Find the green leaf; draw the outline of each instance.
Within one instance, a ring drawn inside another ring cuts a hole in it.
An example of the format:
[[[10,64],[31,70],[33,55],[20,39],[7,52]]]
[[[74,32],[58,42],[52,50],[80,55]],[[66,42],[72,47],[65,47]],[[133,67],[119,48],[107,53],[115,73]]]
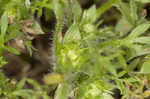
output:
[[[29,89],[19,89],[21,90],[17,90],[11,93],[16,96],[20,96],[25,98],[26,97],[28,99],[30,97],[31,99],[32,94],[33,96],[34,91]]]
[[[121,94],[125,94],[125,91],[126,87],[124,86],[123,81],[119,80],[115,80],[116,83],[119,90],[120,90]]]
[[[150,23],[146,23],[142,24],[138,26],[129,34],[128,38],[135,38],[143,34],[149,29],[150,25]]]
[[[20,53],[14,48],[8,46],[4,46],[3,48],[8,51],[14,54],[19,55]]]
[[[64,10],[65,12],[64,7],[66,7],[62,5],[60,1],[61,0],[53,0],[54,9],[53,9],[56,16],[57,22],[55,33],[54,38],[54,43],[53,41],[54,45],[53,43],[54,47],[54,49],[55,53],[54,51],[55,55],[56,55],[59,49],[58,48],[62,41],[62,26],[64,25],[65,15]]]
[[[27,79],[24,79],[20,80],[16,87],[17,90],[22,89],[24,87],[26,80]]]
[[[1,18],[1,22],[0,20],[1,24],[1,36],[5,37],[3,36],[5,36],[8,25],[8,17],[6,13],[4,13]]]
[[[77,41],[81,39],[81,37],[79,29],[77,24],[73,24],[68,30],[65,35],[64,39],[64,43],[72,41]]]
[[[102,61],[105,68],[107,70],[114,75],[116,75],[116,69],[114,65],[112,65],[110,61],[106,59],[105,59]]]
[[[135,2],[135,0],[130,0],[131,13],[132,14],[130,14],[133,21],[136,22],[138,19],[137,10],[137,6]]]
[[[59,85],[56,91],[55,98],[56,99],[67,99],[67,97],[68,97],[71,90],[70,89],[70,85],[69,85],[66,83],[63,83],[59,84]]]
[[[131,62],[130,63],[127,69],[130,71],[136,70],[135,69],[136,67],[140,61],[139,57],[138,59],[136,59]]]
[[[120,2],[120,0],[109,0],[108,2],[101,7],[97,9],[97,12],[96,10],[98,17],[99,17],[107,10],[111,7],[112,7],[113,4]]]
[[[135,43],[147,44],[150,44],[150,37],[140,37],[135,39],[132,41]]]
[[[19,82],[16,87],[17,89],[18,90],[23,88],[26,83],[27,82],[32,85],[33,85],[34,88],[41,89],[39,84],[35,81],[31,79],[27,78],[25,78],[20,81]]]
[[[113,96],[107,93],[103,93],[103,95],[101,99],[115,99],[112,97]]]
[[[126,71],[123,71],[119,72],[117,76],[118,76],[118,78],[123,76],[128,72]]]
[[[82,10],[80,6],[80,5],[77,0],[72,0],[72,9],[74,16],[74,22],[80,22],[81,14],[82,14]]]
[[[5,38],[5,42],[6,42],[14,38],[21,36],[22,34],[20,31],[21,27],[17,25],[11,25],[8,27],[8,31],[9,33]]]
[[[122,65],[119,67],[122,67],[124,69],[128,68],[127,67],[126,61],[124,57],[122,56],[124,55],[119,55],[118,58],[119,65]]]
[[[54,10],[56,17],[57,21],[61,22],[64,21],[64,16],[65,18],[64,13],[64,8],[60,2],[60,0],[53,0]]]
[[[147,61],[143,63],[145,64],[143,64],[140,72],[143,73],[150,73],[150,60]]]
[[[96,6],[95,5],[93,6],[87,10],[85,10],[83,14],[82,21],[81,23],[84,24],[88,23],[89,24],[93,24],[96,20],[97,19]]]
[[[127,23],[131,23],[129,24],[133,25],[133,21],[130,15],[131,14],[131,10],[129,4],[127,3],[121,2],[117,5],[116,6],[119,10],[121,13],[123,18],[127,21],[129,22]]]
[[[8,63],[4,60],[3,61],[3,57],[1,55],[0,58],[0,68],[4,65]]]
[[[130,77],[128,78],[127,78],[121,80],[128,83],[131,84],[138,81],[138,78],[136,77]]]
[[[109,94],[111,93],[110,90],[113,89],[113,86],[110,84],[106,82],[100,81],[93,79],[89,80],[85,80],[87,81],[85,82],[81,84],[80,84],[75,93],[76,93],[75,95],[75,99],[113,99],[111,95]]]
[[[115,27],[115,31],[120,32],[120,36],[123,36],[131,30],[133,26],[124,18],[120,19]]]
[[[150,3],[150,0],[134,0],[142,3]]]
[[[26,82],[27,82],[32,85],[33,85],[33,87],[38,89],[41,90],[40,84],[34,80],[33,79],[25,78]]]
[[[54,73],[52,74],[48,74],[44,76],[44,79],[43,79],[46,84],[56,84],[60,83],[63,79],[63,75],[57,74],[58,73]]]
[[[35,21],[33,25],[33,29],[35,30],[37,34],[44,34],[44,33],[41,28],[39,24],[37,24],[39,23]]]
[[[32,46],[32,42],[30,41],[25,41],[25,46],[26,44],[27,49],[29,52],[30,56],[32,56],[32,50],[37,50]]]

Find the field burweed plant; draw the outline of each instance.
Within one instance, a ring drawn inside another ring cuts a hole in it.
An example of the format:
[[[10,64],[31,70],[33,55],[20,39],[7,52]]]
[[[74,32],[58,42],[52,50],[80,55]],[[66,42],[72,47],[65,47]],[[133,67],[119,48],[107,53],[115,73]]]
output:
[[[39,17],[42,16],[42,9],[45,8],[48,13],[45,15],[48,19],[52,11],[54,12],[57,20],[56,25],[53,42],[54,49],[54,53],[56,60],[56,64],[55,73],[49,74],[44,77],[45,83],[52,86],[56,86],[57,84],[55,95],[54,94],[55,99],[66,99],[69,97],[73,97],[76,99],[114,99],[115,94],[120,94],[122,99],[138,98],[143,99],[149,96],[150,92],[149,88],[150,60],[150,37],[148,36],[150,25],[149,19],[146,19],[146,15],[143,8],[146,4],[150,2],[149,0],[130,0],[129,2],[125,2],[122,0],[110,0],[99,8],[93,5],[88,9],[82,10],[77,0],[44,0],[40,1],[34,0],[24,0],[20,1],[14,0],[7,0],[3,1],[0,1],[0,7],[1,11],[0,14],[1,18],[0,25],[1,26],[0,30],[0,65],[1,67],[8,62],[3,60],[2,52],[6,50],[14,54],[20,54],[17,50],[11,47],[6,45],[8,41],[17,37],[22,38],[27,46],[27,48],[32,56],[32,48],[31,41],[25,38],[24,33],[19,30],[23,28],[19,21],[27,19],[31,19],[35,21],[33,17],[37,11]],[[41,97],[44,99],[52,99],[48,95],[48,88],[44,88],[44,85],[39,85],[36,81],[26,78],[20,81],[16,84],[13,84],[10,79],[5,77],[1,71],[0,74],[0,97],[7,99],[19,99],[20,97],[24,99],[37,99]],[[117,24],[114,26],[104,26],[101,16],[111,7],[116,8],[120,13],[120,17],[117,17]],[[25,89],[24,86],[25,82],[32,84],[34,88],[32,89]],[[68,27],[64,36],[63,35],[63,28],[66,24]],[[121,93],[114,93],[117,88]],[[16,20],[12,23],[8,22],[13,18],[13,20]],[[39,25],[38,25],[35,29],[40,30]]]
[[[142,81],[143,79],[147,79],[147,84],[148,86],[149,68],[149,57],[149,37],[145,35],[150,26],[149,20],[146,20],[144,15],[140,15],[138,14],[141,9],[143,5],[144,1],[143,2],[132,0],[128,3],[126,3],[120,0],[110,0],[104,5],[97,9],[94,5],[88,9],[82,12],[82,11],[79,5],[76,0],[67,1],[59,3],[59,0],[53,1],[55,6],[54,10],[57,18],[57,23],[54,41],[55,52],[57,61],[56,66],[56,72],[59,72],[63,75],[64,79],[59,85],[56,92],[56,99],[66,99],[71,93],[69,92],[73,91],[75,99],[113,99],[112,95],[114,94],[112,90],[115,89],[119,89],[122,96],[122,98],[143,98],[147,97],[148,91],[143,92],[143,87],[146,86]],[[105,11],[112,6],[116,7],[121,13],[122,15],[115,27],[110,28],[110,27],[99,28],[99,26],[102,21],[97,20]],[[74,16],[70,16],[73,21],[67,21],[70,25],[64,37],[61,36],[62,28],[61,28],[66,20],[63,13],[66,11],[64,7],[65,5],[69,5],[72,9],[67,10]],[[136,7],[139,5],[141,6],[141,8]],[[69,2],[71,4],[65,4]],[[136,72],[135,69],[139,69]],[[131,87],[135,87],[132,90]]]

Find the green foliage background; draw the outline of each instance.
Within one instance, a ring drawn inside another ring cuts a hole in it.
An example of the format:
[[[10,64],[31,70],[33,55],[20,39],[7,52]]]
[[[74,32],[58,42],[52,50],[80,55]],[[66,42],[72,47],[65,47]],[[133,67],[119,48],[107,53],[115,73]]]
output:
[[[49,12],[54,12],[56,16],[56,28],[54,36],[53,44],[54,48],[54,54],[56,58],[56,66],[55,73],[44,78],[46,82],[52,86],[58,85],[55,95],[55,99],[67,99],[68,96],[72,96],[72,92],[75,99],[115,99],[111,96],[114,94],[112,90],[115,89],[119,89],[123,99],[133,98],[139,98],[143,99],[149,96],[149,89],[150,81],[149,83],[150,63],[150,37],[148,36],[150,24],[149,20],[145,18],[147,14],[142,14],[139,12],[143,9],[144,5],[150,2],[149,0],[130,0],[129,2],[125,2],[122,0],[110,0],[99,8],[94,5],[87,9],[83,11],[79,4],[76,0],[44,0],[40,1],[34,0],[7,0],[3,1],[0,1],[0,5],[1,13],[0,11],[1,19],[0,24],[1,28],[0,35],[0,54],[1,52],[0,65],[2,66],[7,63],[3,59],[2,53],[5,49],[15,54],[20,54],[17,50],[9,46],[4,45],[6,42],[20,35],[24,35],[19,32],[20,27],[21,29],[22,27],[18,25],[20,20],[33,18],[33,15],[37,10],[39,18],[42,14],[42,9],[46,8]],[[47,85],[43,86],[32,80],[26,78],[22,80],[16,85],[12,85],[6,77],[1,72],[0,83],[0,96],[5,99],[19,99],[18,95],[26,99],[37,99],[40,95],[45,99],[51,99],[48,95],[48,90]],[[121,18],[116,19],[119,20],[115,26],[109,26],[101,27],[103,24],[103,20],[98,20],[102,16],[104,12],[111,7],[115,7],[119,12],[120,10]],[[32,90],[23,88],[25,82],[31,83],[35,88]],[[64,37],[62,36],[62,32],[64,24],[68,24],[68,29],[66,32]],[[11,17],[15,18],[16,22],[10,25],[8,19]],[[28,49],[32,49],[31,43],[27,43]],[[145,86],[147,89],[146,91],[142,91]],[[50,15],[50,13],[46,15],[47,19]],[[53,78],[54,82],[48,80]],[[7,34],[10,30],[12,34]],[[144,84],[143,79],[147,81]],[[66,19],[66,13],[68,14]],[[130,88],[134,86],[134,89]]]

